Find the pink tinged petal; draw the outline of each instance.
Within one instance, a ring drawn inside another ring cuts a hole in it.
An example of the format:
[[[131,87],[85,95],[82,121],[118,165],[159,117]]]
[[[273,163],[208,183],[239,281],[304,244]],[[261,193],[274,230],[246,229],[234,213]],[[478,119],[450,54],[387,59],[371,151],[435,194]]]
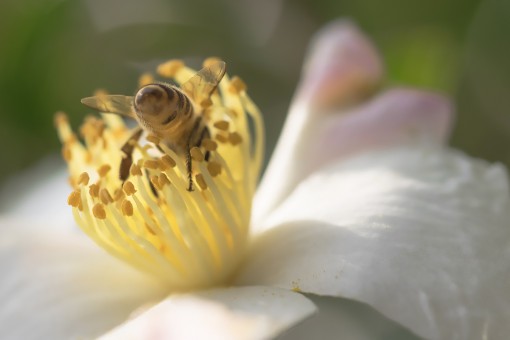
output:
[[[357,27],[347,20],[339,20],[331,23],[323,28],[312,41],[309,50],[309,54],[305,63],[302,78],[296,94],[295,103],[312,107],[312,111],[317,114],[340,105],[345,105],[364,97],[379,85],[383,76],[383,68],[381,60],[374,46]]]
[[[335,21],[319,32],[309,48],[310,51],[302,75],[302,79],[298,88],[280,138],[261,183],[254,201],[253,221],[258,221],[272,209],[279,204],[301,178],[299,173],[293,171],[299,166],[301,150],[307,146],[309,142],[315,139],[317,135],[311,127],[315,120],[322,116],[323,111],[331,110],[335,106],[341,107],[349,104],[365,95],[379,83],[383,73],[380,59],[371,43],[354,25],[347,21]]]
[[[347,112],[342,115],[332,115],[318,122],[315,132],[316,137],[301,154],[302,164],[297,170],[301,178],[305,177],[326,164],[368,151],[417,142],[428,141],[439,144],[444,144],[449,136],[453,117],[453,110],[450,100],[439,94],[411,89],[400,88],[387,91],[376,97],[362,106]]]
[[[278,288],[266,287],[232,287],[230,288],[220,288],[193,294],[186,294],[172,295],[162,302],[112,331],[101,338],[105,340],[118,339],[126,340],[131,339],[149,340],[168,339],[207,339],[211,340],[246,339],[265,339],[272,338],[315,312],[315,306],[310,301],[300,294]]]
[[[59,339],[92,338],[101,334],[124,321],[136,309],[145,304],[156,302],[165,296],[166,290],[151,279],[137,272],[114,259],[95,246],[92,242],[77,235],[51,232],[37,233],[32,230],[28,233],[3,233],[0,243],[0,270],[2,274],[0,281],[0,299],[2,303],[0,310],[0,339]]]
[[[288,134],[283,134],[279,145],[264,177],[255,200],[254,222],[255,226],[259,225],[266,216],[288,196],[300,181],[325,165],[373,150],[419,142],[426,140],[436,144],[443,144],[449,136],[453,118],[452,103],[444,96],[429,92],[402,88],[387,91],[375,97],[363,105],[344,112],[327,116],[309,123],[299,139],[288,141]],[[289,115],[289,123],[294,118]]]
[[[254,245],[237,283],[271,285],[324,295],[339,296],[364,302],[424,338],[439,339],[502,339],[510,334],[510,298],[510,205],[507,175],[503,167],[472,159],[455,151],[437,149],[432,146],[400,148],[365,155],[325,168],[302,183],[268,221],[269,225],[281,225],[262,234]]]

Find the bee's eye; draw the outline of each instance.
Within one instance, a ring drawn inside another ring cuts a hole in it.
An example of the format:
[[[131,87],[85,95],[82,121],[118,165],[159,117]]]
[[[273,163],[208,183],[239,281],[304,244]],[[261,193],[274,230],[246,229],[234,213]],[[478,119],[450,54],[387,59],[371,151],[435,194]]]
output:
[[[152,85],[147,85],[141,88],[137,93],[134,100],[135,108],[141,113],[145,115],[157,115],[160,113],[168,99],[165,91],[160,85],[150,84]]]

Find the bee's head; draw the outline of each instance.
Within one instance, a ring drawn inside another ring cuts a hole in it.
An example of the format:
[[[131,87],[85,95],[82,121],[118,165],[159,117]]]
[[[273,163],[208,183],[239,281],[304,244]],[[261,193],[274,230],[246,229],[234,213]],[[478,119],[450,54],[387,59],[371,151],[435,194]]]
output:
[[[169,86],[164,84],[148,84],[139,89],[134,98],[134,105],[135,111],[139,118],[152,128],[154,130],[164,130],[173,125],[172,123],[178,115],[178,108],[176,98],[176,91]]]
[[[134,101],[134,106],[136,110],[137,114],[144,118],[154,118],[159,116],[167,110],[169,105],[171,101],[168,95],[167,90],[164,85],[158,84],[151,84],[141,87],[136,94]]]

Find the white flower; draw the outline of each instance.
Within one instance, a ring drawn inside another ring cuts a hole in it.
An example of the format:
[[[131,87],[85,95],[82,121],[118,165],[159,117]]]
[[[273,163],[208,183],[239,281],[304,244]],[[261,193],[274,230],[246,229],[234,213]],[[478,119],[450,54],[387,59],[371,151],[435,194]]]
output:
[[[350,23],[336,22],[324,29],[315,42],[279,143],[255,197],[246,255],[243,241],[233,254],[239,258],[218,257],[220,266],[228,262],[229,270],[216,272],[208,263],[216,260],[192,253],[195,263],[182,256],[173,258],[197,269],[189,282],[171,273],[179,266],[171,262],[159,266],[144,256],[126,252],[132,245],[118,246],[115,237],[97,240],[99,222],[85,225],[98,243],[105,242],[104,248],[119,251],[116,255],[152,274],[136,271],[107,255],[76,230],[51,228],[51,221],[39,221],[29,228],[5,222],[0,247],[0,296],[3,302],[0,311],[0,337],[10,339],[90,337],[108,332],[103,338],[164,339],[257,339],[275,336],[313,313],[315,306],[300,292],[352,299],[366,303],[420,336],[435,339],[501,339],[510,333],[510,304],[507,297],[510,286],[510,206],[507,176],[504,167],[473,159],[444,146],[452,117],[449,103],[439,95],[408,89],[394,89],[373,94],[382,77],[382,66],[371,44]],[[104,207],[95,212],[99,221],[113,213],[106,197]],[[235,236],[231,248],[213,243],[219,250],[236,249]],[[242,195],[239,202],[231,202],[246,208]],[[80,202],[74,201],[77,211]]]

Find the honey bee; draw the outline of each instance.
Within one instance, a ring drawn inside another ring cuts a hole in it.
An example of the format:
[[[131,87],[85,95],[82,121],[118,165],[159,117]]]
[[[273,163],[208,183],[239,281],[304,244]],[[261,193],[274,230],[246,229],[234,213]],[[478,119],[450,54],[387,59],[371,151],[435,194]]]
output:
[[[212,94],[225,74],[226,64],[222,61],[217,61],[206,66],[179,87],[164,83],[154,83],[143,86],[136,92],[135,96],[113,95],[107,95],[83,98],[81,102],[85,105],[100,112],[113,113],[135,119],[139,126],[121,149],[124,154],[119,170],[119,177],[123,182],[128,178],[130,168],[133,162],[132,154],[134,149],[134,144],[141,136],[144,130],[153,135],[157,136],[162,142],[179,155],[185,157],[189,184],[187,191],[193,191],[191,148],[201,146],[203,140],[210,137],[210,132],[203,118],[203,107],[209,102]]]

